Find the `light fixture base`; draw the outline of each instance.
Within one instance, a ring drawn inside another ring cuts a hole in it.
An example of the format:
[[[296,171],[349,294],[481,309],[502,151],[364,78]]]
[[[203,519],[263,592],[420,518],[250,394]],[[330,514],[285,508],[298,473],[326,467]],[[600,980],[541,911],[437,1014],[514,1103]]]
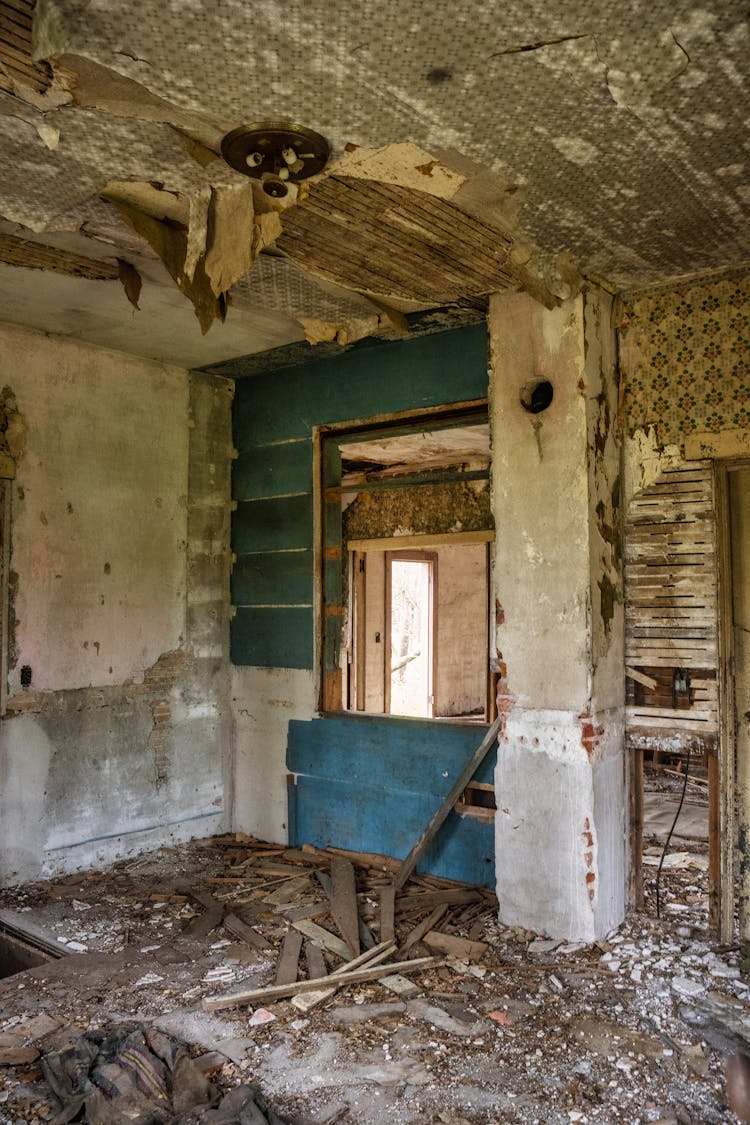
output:
[[[331,151],[328,142],[319,134],[298,124],[286,122],[259,122],[240,126],[226,135],[221,142],[222,156],[236,171],[262,181],[264,189],[270,196],[279,197],[287,194],[287,184],[299,182],[322,171],[328,160]]]

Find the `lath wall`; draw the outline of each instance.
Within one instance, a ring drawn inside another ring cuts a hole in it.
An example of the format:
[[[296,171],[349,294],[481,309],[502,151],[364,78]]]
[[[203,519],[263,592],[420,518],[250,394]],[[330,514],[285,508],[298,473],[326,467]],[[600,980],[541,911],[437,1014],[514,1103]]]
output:
[[[711,748],[718,737],[716,558],[713,480],[710,462],[691,462],[671,470],[632,501],[627,517],[625,581],[626,601],[626,667],[652,683],[628,676],[627,737],[631,746],[660,749]],[[687,671],[689,695],[675,690],[675,670]]]

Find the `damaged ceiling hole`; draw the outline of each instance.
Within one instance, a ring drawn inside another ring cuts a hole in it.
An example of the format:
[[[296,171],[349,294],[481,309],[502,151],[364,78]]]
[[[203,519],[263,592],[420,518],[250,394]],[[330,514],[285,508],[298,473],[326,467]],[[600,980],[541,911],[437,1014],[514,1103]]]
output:
[[[552,402],[554,393],[553,387],[549,380],[539,379],[529,381],[521,388],[520,399],[521,404],[526,411],[532,414],[539,414],[546,410]]]

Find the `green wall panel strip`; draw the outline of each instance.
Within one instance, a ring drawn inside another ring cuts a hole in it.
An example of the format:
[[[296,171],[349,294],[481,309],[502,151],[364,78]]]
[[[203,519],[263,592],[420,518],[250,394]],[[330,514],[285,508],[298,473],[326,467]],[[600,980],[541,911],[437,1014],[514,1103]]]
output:
[[[313,555],[311,550],[298,551],[284,551],[244,554],[238,556],[233,569],[231,585],[233,605],[240,606],[288,605],[313,604]]]
[[[243,451],[233,465],[233,497],[237,500],[259,499],[283,496],[289,494],[312,491],[312,441],[308,439],[278,444],[254,447]]]
[[[312,548],[312,495],[308,494],[265,500],[239,501],[234,516],[232,532],[232,548],[237,554],[295,548]]]
[[[265,608],[239,607],[236,612],[231,629],[231,659],[234,664],[263,667],[313,669],[313,608]]]
[[[485,325],[348,351],[338,357],[238,381],[234,404],[234,444],[239,450],[295,437],[309,437],[312,426],[341,421],[366,419],[378,415],[484,398],[487,393],[487,343]]]

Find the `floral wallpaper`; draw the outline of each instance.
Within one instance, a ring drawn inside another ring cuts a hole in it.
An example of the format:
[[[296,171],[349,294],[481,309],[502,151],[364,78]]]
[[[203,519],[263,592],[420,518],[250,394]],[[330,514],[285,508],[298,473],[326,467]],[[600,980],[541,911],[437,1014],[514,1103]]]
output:
[[[624,298],[620,326],[620,351],[623,376],[626,424],[630,433],[654,424],[661,444],[682,444],[689,433],[741,428],[750,430],[750,273],[742,272]]]

